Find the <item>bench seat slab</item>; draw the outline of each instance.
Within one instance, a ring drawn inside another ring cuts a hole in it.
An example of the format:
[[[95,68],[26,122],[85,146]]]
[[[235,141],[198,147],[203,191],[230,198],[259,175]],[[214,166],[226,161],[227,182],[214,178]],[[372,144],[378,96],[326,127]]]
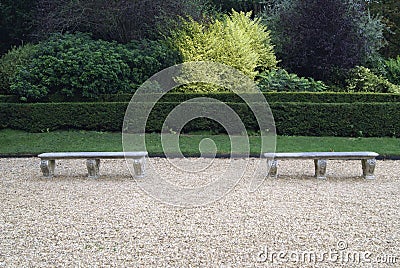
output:
[[[148,155],[148,153],[146,152],[61,152],[57,153],[42,153],[37,156],[43,160],[56,159],[90,159],[88,158],[97,159],[121,159],[128,158],[137,159]]]

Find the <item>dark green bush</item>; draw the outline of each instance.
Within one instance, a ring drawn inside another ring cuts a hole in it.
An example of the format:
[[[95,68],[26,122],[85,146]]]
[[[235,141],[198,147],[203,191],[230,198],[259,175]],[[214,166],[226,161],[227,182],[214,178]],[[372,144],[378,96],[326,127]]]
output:
[[[258,86],[261,91],[268,92],[280,92],[284,91],[293,92],[300,92],[304,91],[313,92],[319,92],[324,91],[328,88],[324,83],[320,81],[316,81],[311,78],[298,77],[296,74],[290,73],[283,69],[274,70],[266,71],[258,75]]]
[[[56,34],[46,41],[39,44],[37,53],[31,63],[19,69],[12,83],[11,88],[12,92],[20,96],[22,100],[36,100],[41,99],[50,95],[60,95],[64,97],[79,96],[90,98],[96,98],[101,94],[108,93],[127,92],[131,91],[130,84],[130,69],[128,64],[122,60],[123,57],[128,58],[133,57],[133,53],[126,49],[121,45],[98,40],[92,40],[87,34],[64,35]]]
[[[124,46],[134,54],[132,55],[128,55],[124,54],[124,56],[129,56],[129,58],[123,58],[124,61],[127,62],[131,69],[132,74],[131,81],[132,79],[132,84],[135,89],[153,75],[160,71],[173,65],[181,62],[180,56],[178,52],[171,49],[167,43],[163,41],[156,41],[144,39],[139,41],[135,40]]]
[[[393,136],[400,137],[400,102],[386,103],[289,103],[270,103],[275,120],[278,135],[335,136]],[[128,103],[52,103],[20,104],[0,103],[0,128],[6,128],[19,129],[27,131],[36,132],[60,129],[75,129],[113,131],[121,131],[126,108]],[[147,121],[147,132],[159,132],[167,115],[178,103],[165,103],[159,102],[154,108]],[[238,113],[247,129],[257,131],[257,123],[248,106],[242,103],[231,103],[228,105]],[[185,131],[212,130],[216,132],[223,132],[223,128],[213,121],[201,119],[186,125]]]
[[[18,70],[22,66],[26,66],[31,60],[35,54],[36,50],[36,46],[31,44],[25,44],[27,45],[12,48],[7,54],[3,55],[0,59],[0,94],[10,94],[10,88],[11,82],[14,78]]]
[[[111,94],[132,92],[152,75],[160,70],[173,64],[178,60],[177,54],[161,42],[143,40],[139,42],[131,42],[127,46],[113,42],[108,42],[101,40],[94,40],[87,34],[78,33],[61,35],[56,33],[46,41],[39,43],[36,54],[30,63],[20,68],[12,81],[11,91],[20,96],[21,100],[33,101],[44,100],[57,101],[86,99],[93,100],[98,99],[101,94]]]

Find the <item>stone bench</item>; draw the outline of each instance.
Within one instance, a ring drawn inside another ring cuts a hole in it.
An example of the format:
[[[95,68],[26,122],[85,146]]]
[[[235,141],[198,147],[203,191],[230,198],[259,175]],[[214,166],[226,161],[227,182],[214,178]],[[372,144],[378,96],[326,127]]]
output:
[[[376,158],[379,154],[372,152],[304,152],[300,153],[266,153],[263,155],[267,160],[268,164],[270,168],[269,172],[269,176],[277,177],[277,161],[281,159],[313,159],[315,166],[315,177],[319,179],[326,179],[326,172],[327,160],[361,160],[362,166],[363,177],[367,179],[375,179],[374,172],[376,162]]]
[[[47,153],[39,154],[38,156],[41,160],[40,167],[42,172],[45,177],[52,177],[54,174],[55,164],[55,160],[64,159],[86,159],[86,164],[88,171],[88,178],[97,178],[99,174],[100,159],[132,159],[135,177],[143,177],[145,169],[145,157],[149,154],[146,152],[60,152],[58,153]]]

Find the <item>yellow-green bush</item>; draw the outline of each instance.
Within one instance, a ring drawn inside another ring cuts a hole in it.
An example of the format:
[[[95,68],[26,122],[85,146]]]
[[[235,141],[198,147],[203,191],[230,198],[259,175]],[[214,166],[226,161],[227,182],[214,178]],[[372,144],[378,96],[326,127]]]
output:
[[[264,25],[262,25],[258,19],[252,20],[250,17],[252,13],[237,12],[233,10],[230,15],[223,15],[222,19],[217,19],[206,25],[201,24],[193,20],[183,21],[182,26],[173,32],[170,38],[171,45],[179,51],[182,56],[184,62],[199,61],[211,61],[221,63],[236,68],[244,74],[252,79],[260,72],[276,67],[277,61],[274,52],[273,47],[270,42],[270,33]],[[217,87],[201,87],[200,91],[207,91],[208,89],[221,90]]]
[[[391,93],[400,93],[400,86],[394,84],[390,82],[385,78],[383,76],[374,74],[371,70],[362,66],[358,66],[351,70],[349,77],[346,81],[347,83],[347,91],[354,92],[368,92]]]

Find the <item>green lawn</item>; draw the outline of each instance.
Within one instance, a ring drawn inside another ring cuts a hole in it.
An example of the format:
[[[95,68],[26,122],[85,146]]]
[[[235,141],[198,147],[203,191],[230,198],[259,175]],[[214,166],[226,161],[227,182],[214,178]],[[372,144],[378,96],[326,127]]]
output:
[[[59,131],[44,133],[30,133],[12,130],[0,130],[0,155],[6,155],[29,154],[38,154],[44,152],[67,151],[122,151],[121,133],[113,133],[89,131]],[[335,137],[314,137],[292,136],[277,136],[277,152],[294,152],[317,151],[374,151],[382,155],[400,156],[400,139],[392,138],[357,138]],[[180,146],[183,153],[187,155],[198,155],[199,151],[198,147],[201,140],[205,138],[209,138],[213,139],[217,146],[218,154],[230,154],[230,143],[228,135],[208,135],[203,133],[202,135],[180,135]],[[159,155],[163,153],[159,134],[148,134],[146,137],[146,145],[147,149],[151,155]],[[256,136],[250,136],[251,153],[255,155],[260,153],[260,138]]]

